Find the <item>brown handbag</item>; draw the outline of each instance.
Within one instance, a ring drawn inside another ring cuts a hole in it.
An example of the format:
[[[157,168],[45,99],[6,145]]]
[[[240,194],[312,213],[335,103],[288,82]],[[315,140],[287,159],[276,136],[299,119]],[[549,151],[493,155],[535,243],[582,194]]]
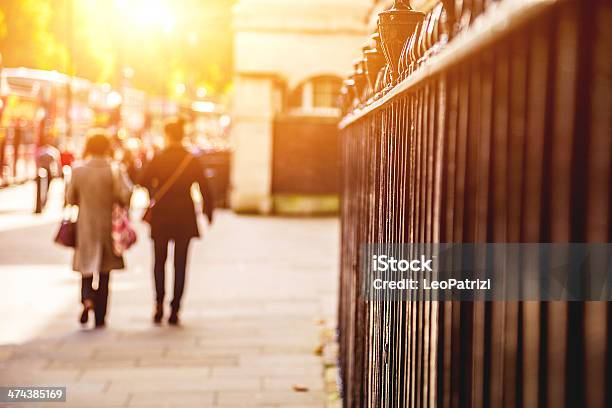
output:
[[[69,211],[72,207],[67,205],[64,209],[64,214],[59,228],[53,241],[60,245],[71,248],[75,248],[77,238],[76,221],[73,221],[72,216]]]
[[[59,228],[54,240],[58,244],[67,247],[72,248],[76,248],[76,222],[69,220],[62,220]]]
[[[160,188],[156,191],[154,195],[150,200],[149,205],[142,216],[142,220],[147,223],[151,224],[152,218],[152,212],[155,205],[158,201],[162,199],[167,192],[177,180],[187,167],[191,160],[192,156],[188,154],[182,161],[176,169],[172,174]]]

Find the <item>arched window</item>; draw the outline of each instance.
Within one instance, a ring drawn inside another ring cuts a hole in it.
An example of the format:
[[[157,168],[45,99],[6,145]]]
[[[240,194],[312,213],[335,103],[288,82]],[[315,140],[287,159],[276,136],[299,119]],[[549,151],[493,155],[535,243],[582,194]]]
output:
[[[300,114],[325,115],[338,115],[339,111],[337,103],[341,86],[342,86],[342,79],[334,76],[321,76],[312,78],[302,83],[290,93],[288,100],[288,105],[290,112]]]

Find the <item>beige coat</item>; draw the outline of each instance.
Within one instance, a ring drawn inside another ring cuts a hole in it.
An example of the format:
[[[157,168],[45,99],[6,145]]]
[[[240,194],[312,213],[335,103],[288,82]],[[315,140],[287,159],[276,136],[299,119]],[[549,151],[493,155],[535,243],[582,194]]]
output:
[[[77,238],[73,261],[73,269],[87,276],[100,272],[106,273],[111,270],[124,268],[123,257],[115,255],[112,249],[112,207],[114,203],[129,205],[132,187],[124,172],[116,166],[111,164],[110,160],[100,157],[94,157],[76,164],[73,168],[72,177],[66,192],[66,200],[68,204],[77,205],[79,209],[77,223]]]

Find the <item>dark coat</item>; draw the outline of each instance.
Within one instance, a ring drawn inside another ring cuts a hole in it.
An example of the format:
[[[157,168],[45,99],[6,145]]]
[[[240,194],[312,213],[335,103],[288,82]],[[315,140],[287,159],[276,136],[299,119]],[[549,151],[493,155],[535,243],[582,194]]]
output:
[[[187,155],[192,157],[189,164],[161,199],[156,202],[151,213],[151,238],[160,240],[181,239],[199,237],[195,205],[191,196],[191,187],[194,183],[198,184],[203,197],[203,207],[210,223],[213,219],[214,201],[209,183],[205,175],[205,171],[200,161],[183,147],[179,145],[172,145],[157,154],[145,168],[141,177],[139,184],[147,189],[151,198],[155,196],[156,191],[169,179]]]

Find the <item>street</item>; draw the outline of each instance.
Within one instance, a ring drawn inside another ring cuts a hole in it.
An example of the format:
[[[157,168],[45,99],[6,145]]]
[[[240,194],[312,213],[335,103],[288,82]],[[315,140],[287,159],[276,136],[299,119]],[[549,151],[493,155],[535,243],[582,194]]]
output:
[[[61,215],[62,183],[57,180],[52,186],[51,201],[42,216],[32,214],[34,191],[33,183],[0,190],[0,381],[0,385],[67,386],[67,407],[106,407],[325,406],[322,358],[313,353],[319,344],[323,321],[334,321],[336,310],[338,251],[338,224],[335,218],[295,218],[240,216],[227,211],[218,211],[213,227],[201,225],[203,237],[192,245],[180,328],[155,327],[151,321],[154,300],[151,272],[151,246],[146,225],[137,221],[139,243],[126,254],[127,270],[112,273],[109,312],[106,330],[82,329],[77,321],[81,308],[79,301],[80,276],[70,270],[71,251],[52,243]],[[172,273],[166,284],[171,293]],[[19,407],[34,406],[18,402]],[[295,386],[304,390],[296,393]]]

